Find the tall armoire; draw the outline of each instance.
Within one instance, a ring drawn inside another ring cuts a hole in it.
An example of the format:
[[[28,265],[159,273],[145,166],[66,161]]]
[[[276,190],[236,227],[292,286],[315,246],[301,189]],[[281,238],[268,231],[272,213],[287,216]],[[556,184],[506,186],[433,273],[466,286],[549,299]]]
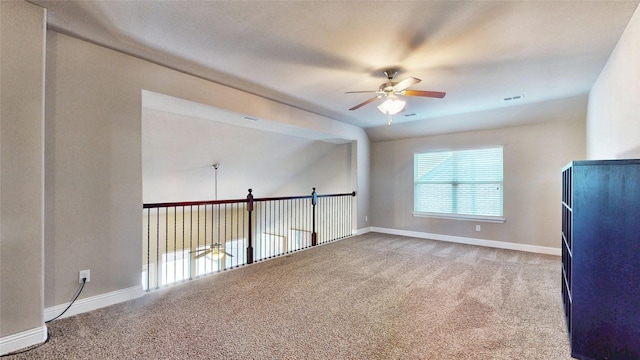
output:
[[[640,160],[607,160],[603,161],[573,161],[562,170],[562,293],[572,356],[579,359],[640,359]]]

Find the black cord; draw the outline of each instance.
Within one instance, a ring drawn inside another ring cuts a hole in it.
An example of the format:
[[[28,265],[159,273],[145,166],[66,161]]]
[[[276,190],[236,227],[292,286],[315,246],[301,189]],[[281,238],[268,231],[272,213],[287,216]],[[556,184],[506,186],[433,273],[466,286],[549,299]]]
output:
[[[65,313],[73,304],[77,299],[81,293],[86,283],[86,278],[82,278],[82,283],[76,291],[70,303],[67,307],[62,313],[55,317],[45,322],[45,324],[53,321],[57,319]],[[17,351],[5,354],[0,356],[1,357],[6,357],[20,354],[28,352],[33,350],[45,344],[49,341],[50,337],[50,333],[47,327],[47,338],[43,343],[39,344]]]
[[[76,290],[76,293],[70,303],[67,307],[62,313],[55,317],[47,321],[45,321],[45,324],[53,321],[57,319],[65,313],[73,304],[77,299],[81,293],[86,283],[86,278],[82,278],[83,281],[78,290]]]

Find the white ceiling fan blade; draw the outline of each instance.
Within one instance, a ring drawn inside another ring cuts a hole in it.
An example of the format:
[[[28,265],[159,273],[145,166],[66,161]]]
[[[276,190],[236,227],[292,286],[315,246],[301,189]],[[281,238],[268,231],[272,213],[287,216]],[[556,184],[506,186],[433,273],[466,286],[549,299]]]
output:
[[[398,92],[406,89],[411,86],[421,82],[421,79],[419,79],[414,77],[410,77],[408,78],[403,80],[399,82],[393,86],[394,90],[394,91]]]
[[[349,109],[350,110],[355,110],[376,100],[382,97],[382,95],[377,95],[379,96],[374,97],[359,104]]]
[[[206,256],[213,251],[212,249],[208,249],[201,252],[201,253],[196,255],[195,258],[198,259],[202,257]]]

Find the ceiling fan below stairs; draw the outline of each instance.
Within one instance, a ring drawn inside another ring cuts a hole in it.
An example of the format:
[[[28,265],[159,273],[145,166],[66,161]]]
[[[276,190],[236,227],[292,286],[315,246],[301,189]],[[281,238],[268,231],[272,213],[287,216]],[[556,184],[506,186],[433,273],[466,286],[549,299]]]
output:
[[[209,247],[202,249],[191,251],[191,253],[196,253],[195,259],[198,259],[202,257],[207,256],[215,260],[222,259],[225,255],[233,257],[233,255],[223,250],[222,244],[218,243],[213,243]]]

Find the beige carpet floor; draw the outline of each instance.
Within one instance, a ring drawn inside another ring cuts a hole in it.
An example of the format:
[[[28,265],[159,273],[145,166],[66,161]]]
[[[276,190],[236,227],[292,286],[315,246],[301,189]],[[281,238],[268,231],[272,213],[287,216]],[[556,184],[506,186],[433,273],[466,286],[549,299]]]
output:
[[[559,257],[379,234],[369,233],[241,268],[216,274],[148,294],[139,299],[48,323],[51,339],[40,347],[7,359],[546,359],[570,359],[561,303]]]

